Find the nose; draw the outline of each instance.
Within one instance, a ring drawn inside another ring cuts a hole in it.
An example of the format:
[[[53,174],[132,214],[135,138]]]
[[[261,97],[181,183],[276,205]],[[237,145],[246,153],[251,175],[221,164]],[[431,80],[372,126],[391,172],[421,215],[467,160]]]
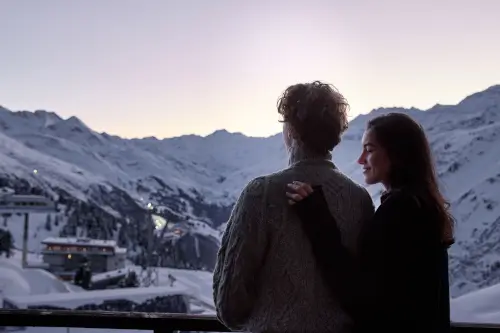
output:
[[[365,154],[366,155],[364,151],[363,151],[359,157],[357,161],[358,164],[362,165],[366,164],[366,158]]]

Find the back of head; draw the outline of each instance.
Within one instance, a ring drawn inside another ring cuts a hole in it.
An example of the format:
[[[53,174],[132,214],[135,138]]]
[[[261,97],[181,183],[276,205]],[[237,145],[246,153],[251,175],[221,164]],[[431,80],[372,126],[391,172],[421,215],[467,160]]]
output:
[[[347,129],[348,122],[347,118],[348,104],[344,97],[331,85],[323,83],[319,81],[297,84],[288,87],[279,99],[277,104],[278,112],[283,116],[283,122],[290,124],[293,137],[311,151],[318,154],[325,154],[333,150],[340,142],[342,133]]]
[[[368,122],[367,129],[373,132],[378,144],[382,146],[390,160],[389,183],[391,188],[408,189],[415,193],[421,194],[423,199],[436,209],[440,219],[443,241],[447,243],[453,242],[453,219],[448,209],[449,205],[440,192],[429,143],[422,127],[408,115],[401,113],[389,113],[372,119]]]

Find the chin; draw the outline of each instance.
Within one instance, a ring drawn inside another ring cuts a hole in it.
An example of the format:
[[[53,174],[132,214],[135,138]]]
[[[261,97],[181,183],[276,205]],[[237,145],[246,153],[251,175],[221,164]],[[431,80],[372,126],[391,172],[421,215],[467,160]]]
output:
[[[365,176],[365,183],[368,185],[374,185],[378,183],[379,183],[379,181],[368,176]]]

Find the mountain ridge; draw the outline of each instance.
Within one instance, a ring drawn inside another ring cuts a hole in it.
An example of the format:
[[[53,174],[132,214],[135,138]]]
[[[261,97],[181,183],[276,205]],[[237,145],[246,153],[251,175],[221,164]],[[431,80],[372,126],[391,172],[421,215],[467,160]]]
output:
[[[42,218],[31,234],[34,244],[40,240],[41,235],[74,235],[79,232],[89,234],[93,237],[118,240],[121,245],[130,249],[130,259],[139,263],[144,254],[146,239],[142,236],[147,230],[149,216],[148,203],[153,205],[155,213],[176,224],[187,222],[200,223],[215,230],[209,234],[220,233],[238,195],[246,183],[257,176],[272,173],[287,166],[287,155],[279,133],[269,137],[248,137],[240,133],[218,130],[207,136],[188,135],[165,139],[146,138],[138,139],[126,139],[104,133],[97,133],[76,117],[64,119],[48,111],[14,112],[0,107],[0,186],[14,189],[19,193],[42,193],[58,200],[65,209],[59,218],[60,226],[44,232]],[[389,112],[405,112],[420,122],[425,129],[434,154],[437,171],[445,194],[452,204],[452,211],[457,219],[457,242],[450,252],[450,274],[452,282],[452,294],[456,296],[500,281],[500,246],[496,245],[500,239],[500,168],[500,84],[465,97],[456,105],[437,105],[425,111],[414,108],[378,108],[352,119],[340,145],[333,151],[333,159],[339,169],[356,181],[362,183],[361,167],[355,162],[361,150],[360,141],[367,121],[375,116]],[[218,239],[204,242],[208,254],[203,264],[211,269],[215,258]],[[5,223],[18,243],[20,239],[17,217],[13,216]],[[381,186],[369,186],[368,190],[377,204],[381,190]],[[156,240],[161,245],[164,241],[159,235]],[[198,233],[190,226],[187,232]]]
[[[426,109],[421,109],[413,106],[409,107],[397,106],[375,108],[366,113],[356,115],[351,121],[353,121],[359,117],[367,116],[374,113],[386,113],[390,110],[394,110],[394,112],[409,111],[421,111],[426,112],[441,108],[454,107],[470,99],[480,97],[485,94],[500,94],[500,84],[496,84],[488,87],[482,91],[470,94],[461,100],[457,105],[447,104],[436,104],[430,108]],[[125,140],[147,140],[151,139],[161,141],[189,137],[193,137],[206,138],[221,133],[241,135],[250,138],[269,138],[280,134],[279,132],[265,136],[255,136],[243,134],[244,133],[238,131],[232,132],[225,129],[222,128],[213,130],[210,134],[203,135],[196,134],[192,133],[178,136],[159,138],[152,136],[125,138],[120,136],[120,135],[107,133],[106,131],[100,132],[95,131],[95,133],[111,137],[115,137]],[[86,127],[90,129],[86,124],[86,123],[76,116],[71,116],[66,119],[62,118],[55,112],[42,109],[37,109],[33,111],[25,110],[14,111],[0,104],[0,111],[4,110],[14,114],[30,113],[35,115],[40,114],[45,114],[57,117],[59,121],[67,121],[74,118],[74,120],[79,122]]]

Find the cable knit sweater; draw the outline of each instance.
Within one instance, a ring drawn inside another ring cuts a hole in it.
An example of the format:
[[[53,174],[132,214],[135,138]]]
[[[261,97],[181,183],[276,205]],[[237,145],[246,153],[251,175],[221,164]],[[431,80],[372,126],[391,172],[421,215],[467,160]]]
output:
[[[374,206],[367,191],[339,172],[328,156],[317,157],[297,150],[292,156],[290,167],[280,172],[254,179],[245,187],[233,209],[222,239],[213,279],[213,290],[218,319],[231,329],[258,332],[351,332],[352,321],[329,292],[314,258],[309,241],[302,229],[300,220],[292,207],[288,206],[286,194],[287,184],[295,180],[307,182],[314,185],[322,185],[331,211],[338,223],[344,245],[354,253],[361,224],[373,216]]]

